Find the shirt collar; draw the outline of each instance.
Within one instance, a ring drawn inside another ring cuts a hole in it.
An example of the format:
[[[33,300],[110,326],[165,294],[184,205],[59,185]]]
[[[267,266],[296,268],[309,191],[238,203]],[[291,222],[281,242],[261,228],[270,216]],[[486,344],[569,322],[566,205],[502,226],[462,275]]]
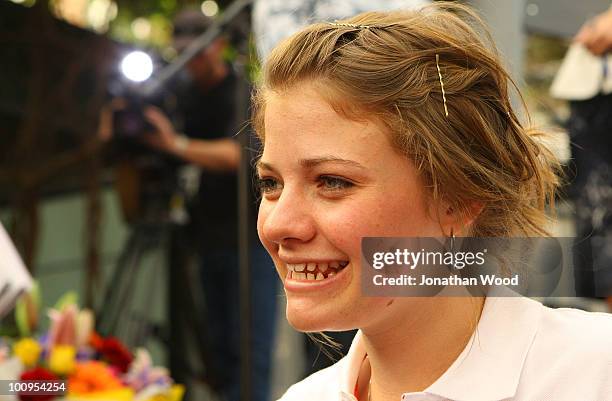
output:
[[[536,335],[543,306],[535,301],[519,296],[513,297],[487,297],[477,328],[463,351],[442,376],[420,394],[426,393],[455,401],[495,401],[511,398],[515,395],[525,360]],[[354,399],[353,393],[361,365],[366,353],[361,336],[363,336],[359,330],[346,357],[341,362],[341,392],[344,399]],[[478,383],[475,387],[465,383]],[[404,399],[410,400],[409,392]]]

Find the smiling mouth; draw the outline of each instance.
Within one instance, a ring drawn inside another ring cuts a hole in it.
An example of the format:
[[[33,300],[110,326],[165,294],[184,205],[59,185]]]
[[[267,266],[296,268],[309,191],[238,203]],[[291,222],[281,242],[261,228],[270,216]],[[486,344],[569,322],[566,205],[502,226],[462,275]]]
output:
[[[287,263],[288,273],[287,278],[300,281],[321,281],[326,279],[332,277],[348,265],[348,261],[335,261],[333,262],[316,263],[314,262],[291,264]]]

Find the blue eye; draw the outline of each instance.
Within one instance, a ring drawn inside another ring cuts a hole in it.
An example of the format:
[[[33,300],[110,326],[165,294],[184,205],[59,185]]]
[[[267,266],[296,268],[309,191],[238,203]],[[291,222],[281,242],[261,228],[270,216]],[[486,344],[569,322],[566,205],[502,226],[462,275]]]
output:
[[[319,180],[321,183],[323,188],[327,190],[335,191],[347,189],[353,187],[354,185],[353,183],[345,179],[333,176],[319,176]]]

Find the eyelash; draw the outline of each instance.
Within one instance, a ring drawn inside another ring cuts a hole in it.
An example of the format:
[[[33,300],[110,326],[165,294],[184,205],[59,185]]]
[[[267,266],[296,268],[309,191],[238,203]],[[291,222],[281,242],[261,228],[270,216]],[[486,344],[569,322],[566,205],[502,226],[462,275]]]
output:
[[[318,183],[317,187],[330,192],[338,192],[352,188],[355,184],[348,180],[336,176],[322,175],[316,178]],[[257,187],[261,195],[271,194],[275,191],[281,190],[282,186],[277,179],[270,177],[261,177],[257,179]]]
[[[333,183],[333,184],[327,186],[326,190],[335,191],[339,191],[348,189],[354,186],[354,183],[342,178],[334,176],[329,176],[323,175],[318,177],[319,182],[323,183],[323,185]]]
[[[260,194],[268,194],[277,189],[279,188],[274,188],[271,186],[278,186],[279,184],[277,180],[273,178],[267,177],[259,177],[257,180],[257,188]]]

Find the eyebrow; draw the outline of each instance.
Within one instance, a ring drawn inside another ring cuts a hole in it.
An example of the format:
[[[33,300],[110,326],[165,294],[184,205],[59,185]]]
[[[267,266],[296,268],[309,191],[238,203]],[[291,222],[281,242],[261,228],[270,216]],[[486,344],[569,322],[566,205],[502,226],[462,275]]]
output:
[[[305,168],[310,169],[315,167],[321,164],[328,163],[336,163],[358,168],[361,169],[366,169],[364,166],[357,162],[352,160],[343,159],[335,156],[325,156],[316,158],[308,159],[303,159],[299,160],[299,164]],[[259,160],[256,164],[256,169],[265,169],[276,172],[275,168],[270,164]]]

